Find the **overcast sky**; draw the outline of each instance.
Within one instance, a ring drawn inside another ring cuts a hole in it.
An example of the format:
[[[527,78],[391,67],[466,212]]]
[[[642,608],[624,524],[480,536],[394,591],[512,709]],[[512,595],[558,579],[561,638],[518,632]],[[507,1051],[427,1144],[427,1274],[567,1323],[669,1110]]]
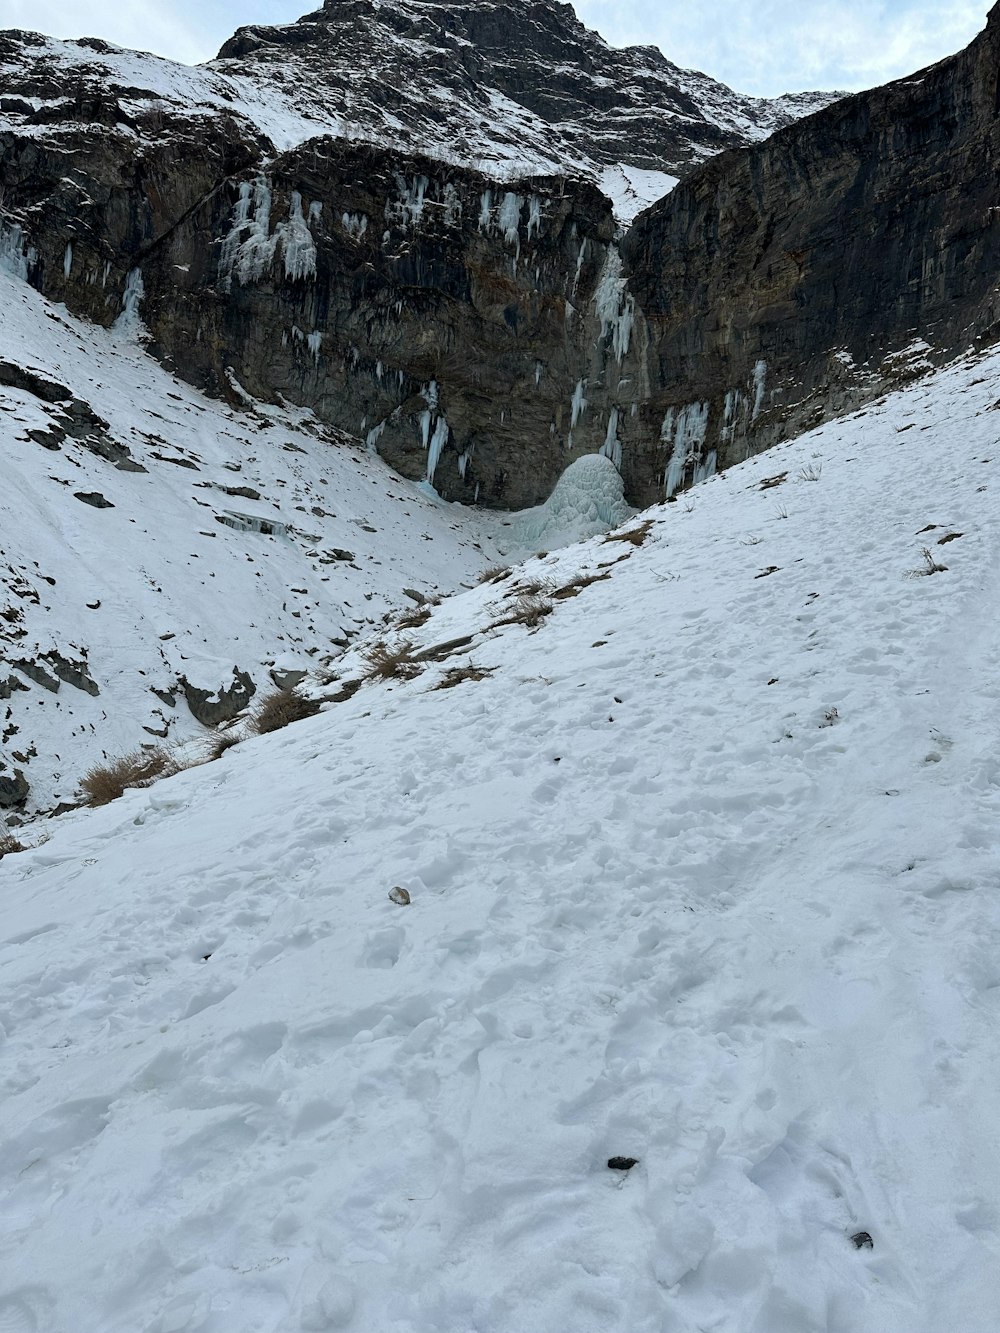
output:
[[[992,0],[695,0],[576,0],[576,13],[614,45],[655,44],[675,63],[706,72],[741,90],[762,95],[819,88],[860,89],[903,75],[961,49],[982,27]],[[249,23],[286,23],[319,4],[304,0],[122,0],[0,0],[0,27],[23,27],[65,37],[93,35],[191,63],[210,58],[236,27]]]

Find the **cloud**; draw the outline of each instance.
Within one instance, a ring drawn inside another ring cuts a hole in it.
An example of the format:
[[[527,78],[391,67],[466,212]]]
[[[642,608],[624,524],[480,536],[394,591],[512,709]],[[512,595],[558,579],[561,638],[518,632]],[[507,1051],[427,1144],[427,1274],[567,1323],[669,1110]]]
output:
[[[3,26],[39,31],[58,37],[98,36],[117,45],[154,52],[187,62],[204,58],[197,27],[184,13],[190,6],[172,2],[155,3],[151,0],[133,0],[115,9],[99,0],[5,0],[3,7]]]
[[[678,2],[652,10],[644,0],[577,0],[576,9],[583,22],[597,29],[614,45],[655,43],[673,63],[704,71],[744,91],[765,95],[815,88],[860,89],[908,74],[964,47],[983,26],[992,0],[894,0],[741,0],[702,0],[696,5]]]

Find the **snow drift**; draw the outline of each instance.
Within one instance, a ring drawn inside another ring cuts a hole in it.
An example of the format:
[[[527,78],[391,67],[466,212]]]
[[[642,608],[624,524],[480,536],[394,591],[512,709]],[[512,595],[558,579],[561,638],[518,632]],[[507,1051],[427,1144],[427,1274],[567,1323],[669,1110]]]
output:
[[[367,684],[320,715],[89,815],[69,815],[43,847],[3,858],[0,1328],[159,1333],[347,1329],[359,1333],[697,1333],[938,1333],[946,1327],[985,1333],[996,1322],[999,1171],[996,1151],[1000,908],[996,895],[1000,633],[994,616],[1000,540],[994,407],[1000,353],[931,376],[870,409],[712,479],[609,540],[597,538],[444,602],[410,638],[415,677]],[[550,607],[533,632],[510,614],[524,596]],[[361,678],[366,657],[352,648],[339,665],[344,680]]]

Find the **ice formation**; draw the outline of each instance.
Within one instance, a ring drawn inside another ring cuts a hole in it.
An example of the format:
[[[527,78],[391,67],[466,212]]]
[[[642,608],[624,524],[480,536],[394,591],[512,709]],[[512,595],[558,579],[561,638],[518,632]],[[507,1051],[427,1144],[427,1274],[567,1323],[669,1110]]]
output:
[[[572,462],[563,473],[548,500],[543,505],[512,515],[510,531],[512,538],[521,548],[555,550],[620,525],[634,512],[624,500],[622,477],[611,459],[598,454],[584,456]]]
[[[600,340],[610,339],[610,346],[619,365],[628,353],[634,324],[635,302],[627,287],[627,281],[623,276],[623,262],[617,247],[611,246],[608,250],[603,269],[593,299],[597,316],[601,323]]]
[[[705,401],[686,405],[679,409],[671,408],[664,420],[661,432],[663,442],[673,447],[665,478],[666,495],[670,499],[681,487],[690,471],[692,481],[704,480],[716,471],[717,456],[714,450],[705,453],[704,449],[711,405]]]

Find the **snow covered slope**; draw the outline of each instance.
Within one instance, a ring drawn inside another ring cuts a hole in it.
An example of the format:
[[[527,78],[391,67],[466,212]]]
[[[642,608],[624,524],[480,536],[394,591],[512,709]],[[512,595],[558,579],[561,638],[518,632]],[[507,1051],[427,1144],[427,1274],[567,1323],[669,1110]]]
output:
[[[436,499],[400,479],[357,441],[328,430],[305,412],[254,405],[235,413],[170,376],[120,329],[109,333],[72,318],[0,268],[0,454],[0,778],[20,770],[32,789],[28,808],[45,810],[73,799],[78,777],[99,759],[163,738],[171,742],[207,733],[189,711],[183,682],[218,703],[218,691],[233,689],[235,668],[266,693],[274,680],[334,660],[347,640],[407,601],[404,588],[429,597],[495,562],[505,531],[500,522]]]
[[[327,1329],[388,1333],[989,1333],[997,1314],[1000,919],[995,829],[1000,801],[1000,629],[995,615],[1000,544],[996,400],[1000,352],[935,373],[879,404],[718,476],[631,526],[635,542],[595,539],[444,602],[412,637],[413,649],[439,648],[416,677],[364,684],[346,703],[92,814],[69,814],[44,847],[3,858],[0,1328],[98,1333],[275,1333]],[[461,666],[479,668],[449,690],[434,688]],[[353,648],[341,663],[345,682],[364,668]]]
[[[108,124],[124,123],[154,143],[164,126],[148,123],[151,109],[181,120],[242,121],[280,152],[326,134],[371,143],[481,169],[501,179],[557,174],[585,175],[606,191],[624,222],[671,189],[680,175],[721,149],[755,141],[834,100],[837,94],[807,93],[767,101],[742,95],[698,72],[680,70],[653,47],[616,50],[579,22],[568,5],[510,0],[470,5],[435,0],[331,0],[293,25],[241,28],[214,61],[196,69],[111,46],[97,39],[63,42],[28,33],[0,33],[0,131],[47,137],[120,108]]]

